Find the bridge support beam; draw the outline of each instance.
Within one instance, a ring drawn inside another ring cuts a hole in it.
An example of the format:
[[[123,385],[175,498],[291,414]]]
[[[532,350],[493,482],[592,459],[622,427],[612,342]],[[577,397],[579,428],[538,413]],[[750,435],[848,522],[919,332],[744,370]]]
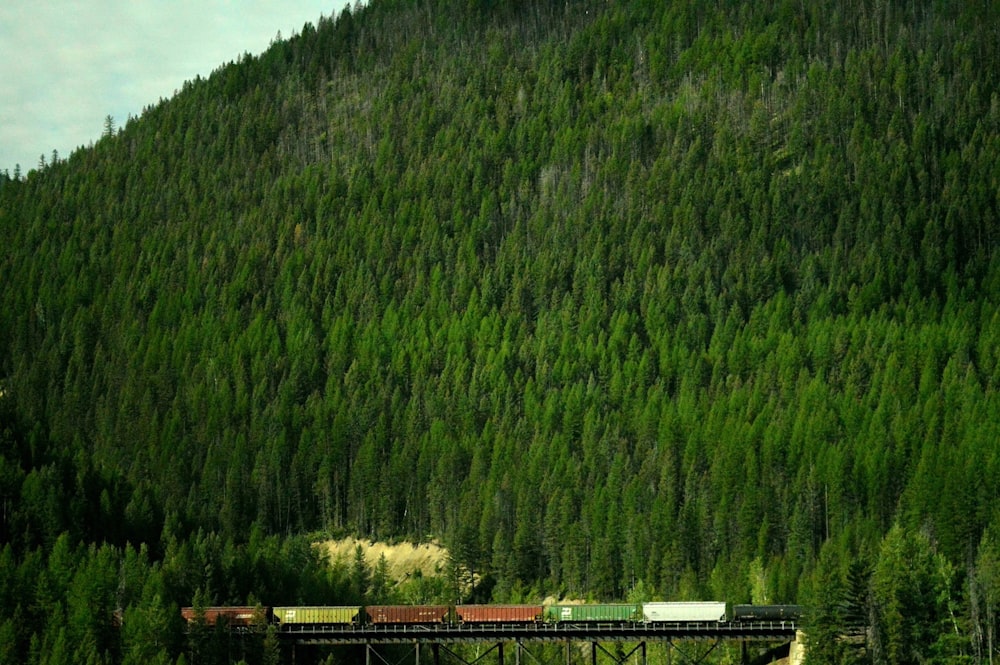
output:
[[[638,653],[640,658],[640,665],[647,665],[647,661],[646,642],[641,642],[626,654],[620,647],[617,652],[613,653],[604,647],[601,643],[594,641],[591,648],[592,654],[592,664],[597,665],[598,659],[598,651],[602,652],[611,659],[617,665],[625,665],[632,657]]]
[[[521,640],[516,640],[517,649],[515,653],[516,659],[516,665],[521,665],[521,655],[524,654],[528,657],[526,660],[539,665],[544,665],[537,655],[527,648]]]
[[[473,660],[468,661],[450,649],[446,646],[435,644],[436,649],[442,649],[454,659],[464,665],[474,665],[496,650],[499,665],[504,665],[504,643],[500,642],[491,647]],[[435,665],[439,665],[436,654],[435,659]],[[520,643],[517,644],[520,648]]]
[[[687,653],[683,650],[672,640],[667,640],[667,644],[674,650],[677,651],[684,660],[683,663],[689,663],[693,665],[697,665],[701,663],[721,644],[722,640],[718,638],[705,653],[699,655],[693,656]],[[668,651],[668,657],[670,652]]]
[[[402,661],[395,663],[391,663],[384,658],[375,648],[374,644],[370,642],[365,642],[365,665],[372,665],[372,656],[374,655],[378,662],[384,665],[399,665]],[[420,642],[413,642],[411,653],[415,653],[415,661],[416,665],[420,665]],[[435,665],[437,665],[437,656],[435,652]]]

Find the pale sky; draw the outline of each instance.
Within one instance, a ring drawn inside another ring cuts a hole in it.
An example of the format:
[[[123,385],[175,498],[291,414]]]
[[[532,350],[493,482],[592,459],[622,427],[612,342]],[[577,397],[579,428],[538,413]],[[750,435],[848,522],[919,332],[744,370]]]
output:
[[[169,98],[197,74],[207,78],[212,71],[247,52],[256,55],[266,50],[279,31],[284,38],[299,32],[307,21],[315,26],[321,16],[337,16],[348,3],[344,0],[0,0],[0,169],[11,173],[18,162],[23,174],[37,167],[41,154],[49,160],[54,148],[63,159],[76,149],[99,140],[109,114],[122,127],[130,115],[140,117],[143,108]]]

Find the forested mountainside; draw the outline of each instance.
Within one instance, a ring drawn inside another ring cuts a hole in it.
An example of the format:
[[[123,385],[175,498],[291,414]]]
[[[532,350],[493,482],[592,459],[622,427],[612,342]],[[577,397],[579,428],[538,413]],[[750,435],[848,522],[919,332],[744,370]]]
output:
[[[87,148],[0,180],[0,229],[5,239],[0,286],[0,496],[0,653],[12,662],[168,660],[185,652],[172,612],[198,594],[203,603],[358,602],[365,589],[321,568],[303,538],[321,531],[379,538],[439,539],[451,548],[456,568],[482,574],[473,600],[554,596],[802,602],[812,607],[814,662],[908,662],[934,657],[984,662],[996,655],[1000,582],[1000,314],[1000,10],[994,2],[627,2],[428,2],[372,0],[184,86]],[[864,639],[831,639],[847,629]]]

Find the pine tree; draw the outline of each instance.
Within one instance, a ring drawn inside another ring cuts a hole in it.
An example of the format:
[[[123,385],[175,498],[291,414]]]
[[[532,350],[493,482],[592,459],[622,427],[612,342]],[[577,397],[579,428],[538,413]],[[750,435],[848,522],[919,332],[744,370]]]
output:
[[[354,549],[351,567],[350,576],[352,591],[353,596],[360,602],[365,602],[371,588],[371,577],[370,570],[367,564],[364,549],[360,543]]]

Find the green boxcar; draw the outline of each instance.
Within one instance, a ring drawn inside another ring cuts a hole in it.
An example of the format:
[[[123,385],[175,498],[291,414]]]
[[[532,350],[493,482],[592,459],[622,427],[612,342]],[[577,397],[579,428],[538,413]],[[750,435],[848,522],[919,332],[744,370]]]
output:
[[[283,625],[295,624],[326,625],[344,625],[356,622],[362,608],[358,606],[313,606],[311,607],[273,607],[273,614],[277,622]]]
[[[553,605],[545,608],[545,620],[552,623],[567,622],[621,622],[642,620],[641,604],[582,604],[580,605]]]

